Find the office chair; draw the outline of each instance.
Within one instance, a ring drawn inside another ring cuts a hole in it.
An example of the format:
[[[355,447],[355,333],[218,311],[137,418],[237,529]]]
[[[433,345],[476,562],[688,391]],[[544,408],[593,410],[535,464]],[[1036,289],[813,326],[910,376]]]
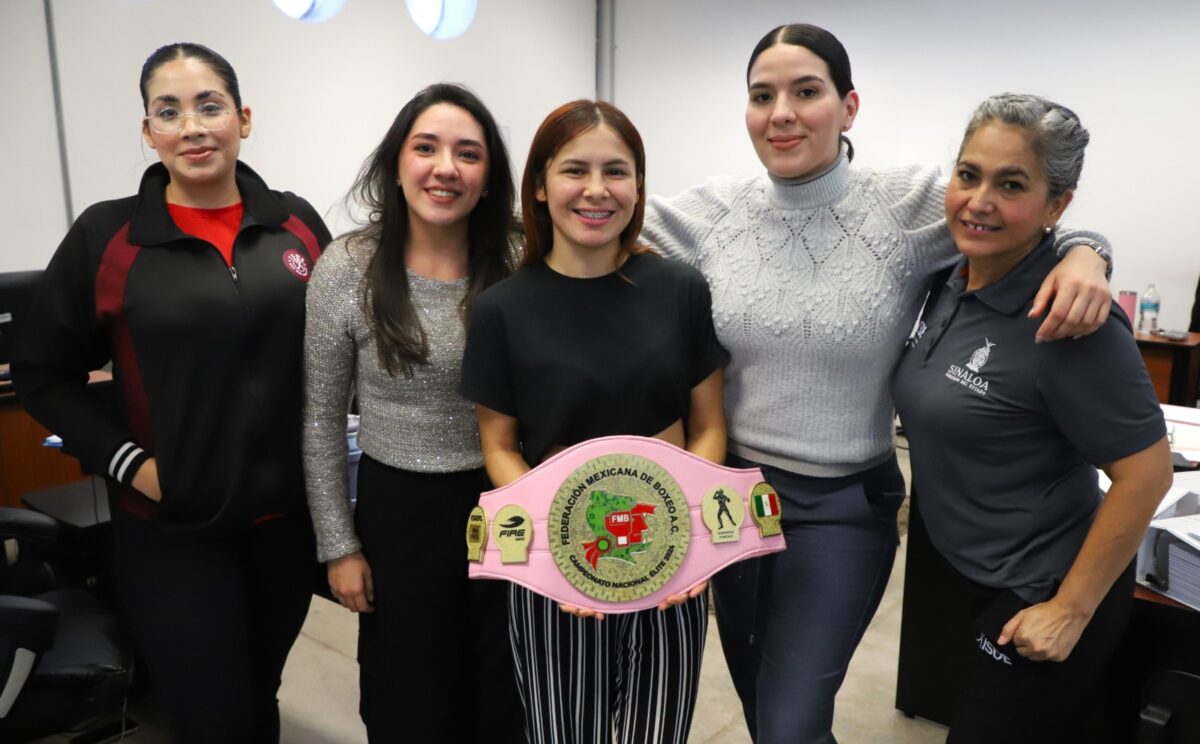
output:
[[[122,711],[130,682],[133,656],[131,644],[124,638],[119,621],[89,590],[61,585],[62,578],[72,573],[59,567],[70,560],[68,544],[64,545],[59,524],[51,517],[22,509],[0,508],[0,713],[0,741],[20,742],[74,729]]]
[[[1200,697],[1200,676],[1177,670],[1158,673],[1146,683],[1142,693],[1142,706],[1137,740],[1138,744],[1193,744],[1200,741],[1200,708],[1196,705]]]

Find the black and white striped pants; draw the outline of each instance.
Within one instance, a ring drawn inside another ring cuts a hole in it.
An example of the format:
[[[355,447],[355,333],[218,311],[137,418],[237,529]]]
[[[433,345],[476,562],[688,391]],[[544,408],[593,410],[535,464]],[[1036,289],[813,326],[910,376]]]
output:
[[[509,628],[519,689],[525,712],[527,736],[530,744],[611,744],[614,740],[619,744],[685,744],[694,712],[707,624],[707,598],[706,594],[661,613],[657,608],[629,614],[609,614],[602,622],[563,613],[556,602],[513,584],[509,595]]]

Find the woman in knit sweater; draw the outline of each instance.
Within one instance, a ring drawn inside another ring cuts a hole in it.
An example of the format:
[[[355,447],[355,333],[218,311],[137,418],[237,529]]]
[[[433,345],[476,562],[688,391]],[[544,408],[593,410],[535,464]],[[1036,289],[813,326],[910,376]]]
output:
[[[314,273],[307,295],[304,455],[308,498],[317,535],[318,559],[326,563],[333,597],[359,615],[360,711],[371,741],[519,741],[524,735],[506,635],[504,588],[496,582],[468,582],[462,539],[467,516],[488,484],[471,404],[457,394],[465,332],[464,319],[476,295],[511,271],[514,191],[506,150],[493,118],[477,97],[459,86],[440,84],[424,89],[405,105],[365,166],[352,192],[371,215],[368,224],[331,244]],[[362,408],[357,508],[352,512],[347,493],[346,415],[352,390]]]
[[[726,372],[729,465],[761,467],[782,498],[787,552],[737,564],[714,578],[714,597],[722,643],[752,736],[759,742],[832,742],[833,703],[850,658],[883,594],[898,543],[895,515],[906,493],[894,454],[888,381],[935,272],[955,261],[956,251],[943,216],[944,185],[935,169],[851,170],[853,149],[843,134],[851,128],[859,106],[845,49],[831,33],[813,26],[797,24],[773,29],[755,47],[748,69],[747,129],[767,175],[748,179],[716,179],[671,199],[650,198],[642,237],[663,253],[696,265],[709,280],[717,336],[733,357]],[[1043,312],[1051,295],[1057,293],[1054,311],[1037,333],[1050,339],[1090,332],[1104,322],[1110,300],[1102,258],[1087,248],[1073,252],[1044,284],[1036,306]],[[1078,243],[1103,242],[1099,235],[1060,230],[1055,244],[1060,257]]]

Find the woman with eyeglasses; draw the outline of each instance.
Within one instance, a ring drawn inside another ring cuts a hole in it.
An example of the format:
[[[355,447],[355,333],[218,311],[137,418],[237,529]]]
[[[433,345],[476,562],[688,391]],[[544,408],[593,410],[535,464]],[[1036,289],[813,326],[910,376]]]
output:
[[[238,160],[240,141],[251,134],[251,110],[243,106],[234,69],[222,56],[198,44],[178,43],[155,50],[142,67],[140,87],[145,109],[141,134],[160,159],[145,171],[137,195],[92,205],[74,223],[48,267],[12,366],[17,391],[29,413],[57,434],[88,471],[106,474],[111,507],[117,590],[166,713],[173,742],[279,741],[277,694],[285,659],[304,622],[317,573],[313,532],[306,508],[300,441],[305,284],[330,235],[312,206],[292,193],[272,191],[256,173]],[[101,406],[84,391],[89,371],[112,361],[117,404],[112,411]]]

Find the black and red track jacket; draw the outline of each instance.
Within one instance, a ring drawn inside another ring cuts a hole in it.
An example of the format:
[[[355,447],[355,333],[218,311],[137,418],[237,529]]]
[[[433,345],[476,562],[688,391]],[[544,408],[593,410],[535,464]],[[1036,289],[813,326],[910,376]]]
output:
[[[19,338],[12,366],[15,388],[30,414],[64,439],[64,447],[90,471],[107,474],[118,506],[169,525],[221,533],[235,532],[260,517],[306,508],[301,458],[302,355],[306,285],[314,264],[331,235],[309,203],[291,193],[271,191],[257,174],[239,161],[235,176],[245,210],[234,246],[232,268],[213,245],[182,233],[170,218],[163,195],[170,177],[162,163],[147,168],[136,196],[92,205],[77,219],[53,256]],[[106,411],[85,389],[88,373],[112,360],[118,412]],[[147,456],[156,457],[163,498],[158,506],[127,486]]]

